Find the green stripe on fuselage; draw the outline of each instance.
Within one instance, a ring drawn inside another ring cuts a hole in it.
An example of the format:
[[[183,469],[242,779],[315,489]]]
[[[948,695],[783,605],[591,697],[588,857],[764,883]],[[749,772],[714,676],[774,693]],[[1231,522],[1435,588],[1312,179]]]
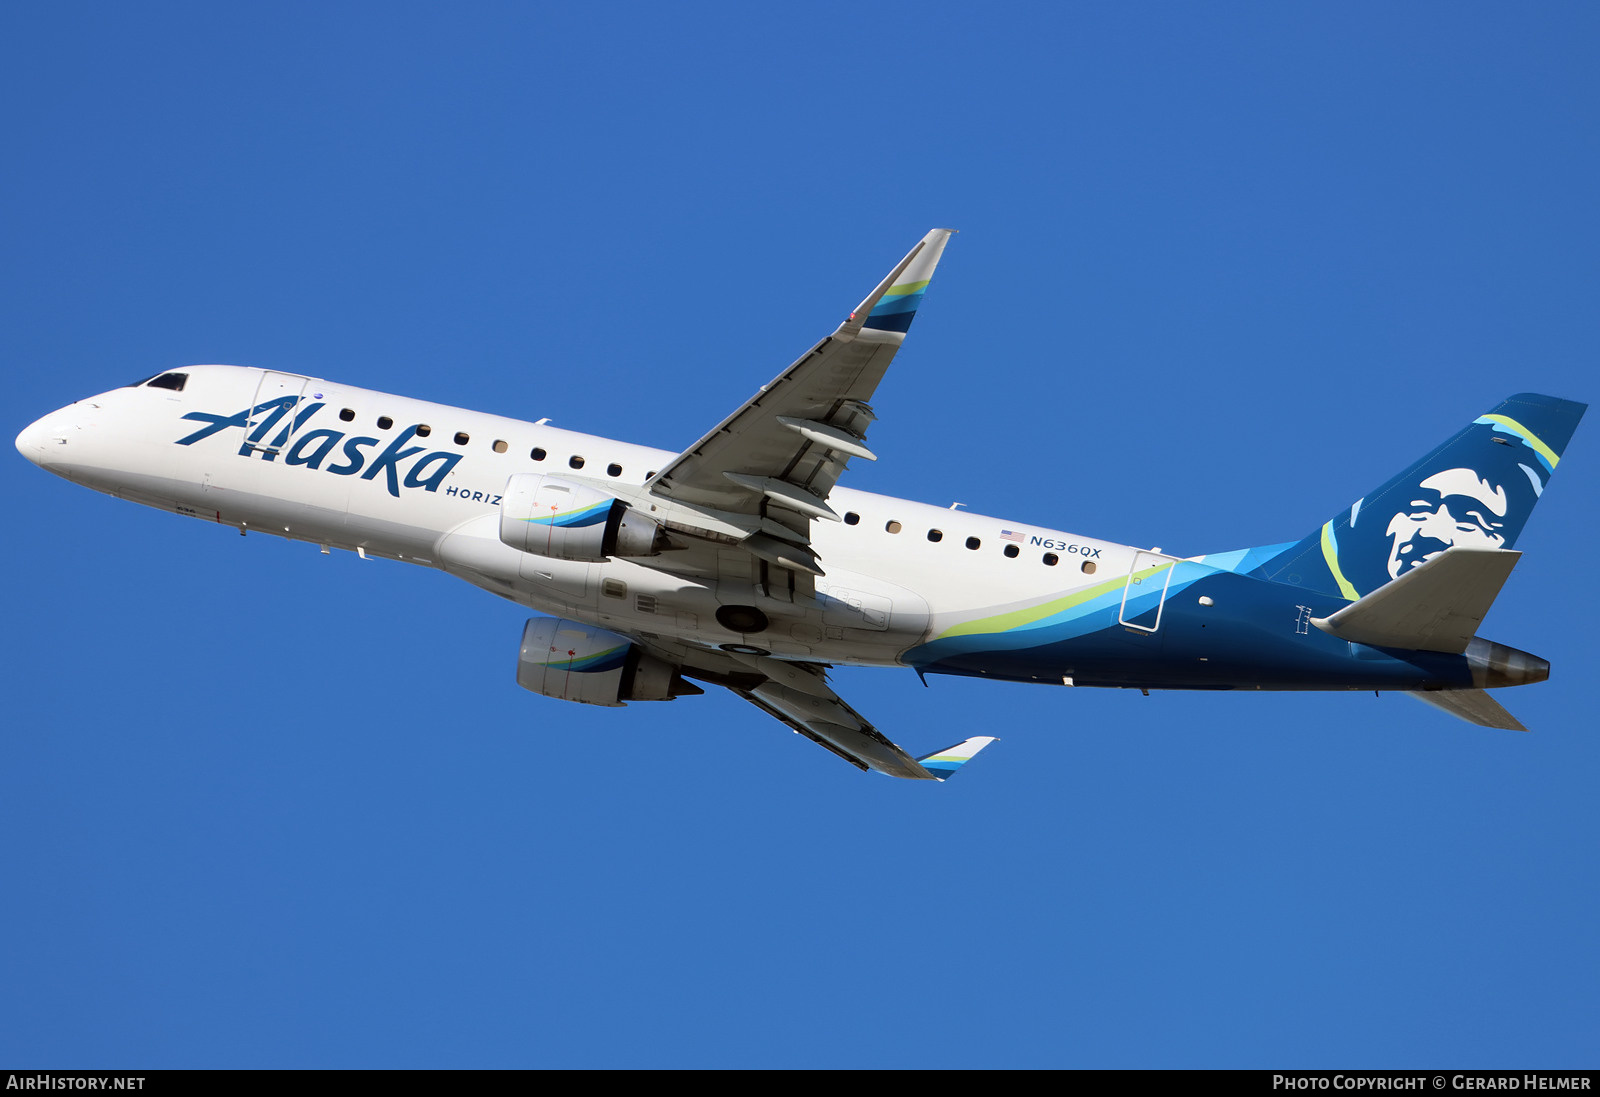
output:
[[[1129,577],[1118,577],[1043,604],[953,626],[934,639],[941,640],[957,636],[1001,633],[1024,628],[1061,613],[1114,590],[1129,581]],[[1173,565],[1169,562],[1135,573],[1131,577],[1133,581],[1139,582]]]

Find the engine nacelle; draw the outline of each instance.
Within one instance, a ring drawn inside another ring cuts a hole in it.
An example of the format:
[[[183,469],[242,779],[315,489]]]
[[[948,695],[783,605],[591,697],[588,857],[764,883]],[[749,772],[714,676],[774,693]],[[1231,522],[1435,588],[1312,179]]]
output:
[[[666,538],[658,523],[616,498],[598,489],[542,474],[526,473],[509,477],[500,507],[500,539],[519,551],[566,560],[598,562],[614,556],[635,557],[655,555],[661,551]]]
[[[517,683],[527,690],[560,699],[617,708],[629,701],[660,701],[705,691],[681,678],[677,667],[645,651],[627,637],[578,622],[553,618],[532,618],[525,627],[518,659]]]

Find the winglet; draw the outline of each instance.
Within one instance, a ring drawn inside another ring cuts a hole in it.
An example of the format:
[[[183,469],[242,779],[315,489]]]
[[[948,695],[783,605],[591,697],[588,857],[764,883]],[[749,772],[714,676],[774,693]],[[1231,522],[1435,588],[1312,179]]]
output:
[[[856,335],[864,329],[903,334],[908,330],[943,251],[954,230],[936,229],[929,232],[854,311],[838,331],[842,335]]]
[[[943,781],[954,775],[959,768],[976,756],[978,752],[997,740],[996,737],[979,736],[969,738],[953,746],[916,760],[938,780]]]

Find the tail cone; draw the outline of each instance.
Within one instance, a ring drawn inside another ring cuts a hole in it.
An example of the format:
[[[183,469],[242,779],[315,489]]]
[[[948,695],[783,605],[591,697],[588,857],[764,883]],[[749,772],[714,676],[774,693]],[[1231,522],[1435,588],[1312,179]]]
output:
[[[1469,644],[1465,653],[1473,676],[1473,683],[1476,688],[1489,688],[1543,682],[1549,678],[1549,662],[1529,653],[1475,637]]]

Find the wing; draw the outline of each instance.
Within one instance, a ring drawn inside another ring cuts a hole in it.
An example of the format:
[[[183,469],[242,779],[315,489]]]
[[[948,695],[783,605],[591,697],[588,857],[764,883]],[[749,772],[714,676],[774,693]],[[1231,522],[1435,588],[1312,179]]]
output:
[[[759,583],[769,597],[784,597],[785,586],[771,582],[771,567],[788,573],[787,598],[809,591],[810,576],[823,574],[809,540],[812,520],[840,520],[826,501],[851,457],[875,460],[864,439],[874,415],[869,403],[908,330],[952,231],[940,229],[928,233],[839,327],[648,481],[645,491],[662,505],[659,516],[671,533],[676,550],[640,560],[647,566],[729,583]],[[681,667],[685,675],[720,684],[853,765],[902,778],[943,781],[994,739],[983,735],[921,758],[911,757],[841,699],[828,684],[823,666],[705,649],[686,642],[649,637],[650,648]]]
[[[903,778],[943,781],[995,739],[987,736],[973,737],[944,750],[915,759],[882,734],[833,691],[821,666],[760,659],[758,669],[767,677],[757,686],[729,686],[734,692],[819,745],[860,768]]]
[[[657,498],[747,521],[741,547],[762,560],[791,570],[821,574],[809,537],[810,522],[839,519],[826,500],[851,457],[876,460],[865,444],[865,434],[874,417],[869,402],[903,340],[952,231],[939,229],[929,232],[852,313],[847,320],[687,450],[667,464],[645,486]]]

